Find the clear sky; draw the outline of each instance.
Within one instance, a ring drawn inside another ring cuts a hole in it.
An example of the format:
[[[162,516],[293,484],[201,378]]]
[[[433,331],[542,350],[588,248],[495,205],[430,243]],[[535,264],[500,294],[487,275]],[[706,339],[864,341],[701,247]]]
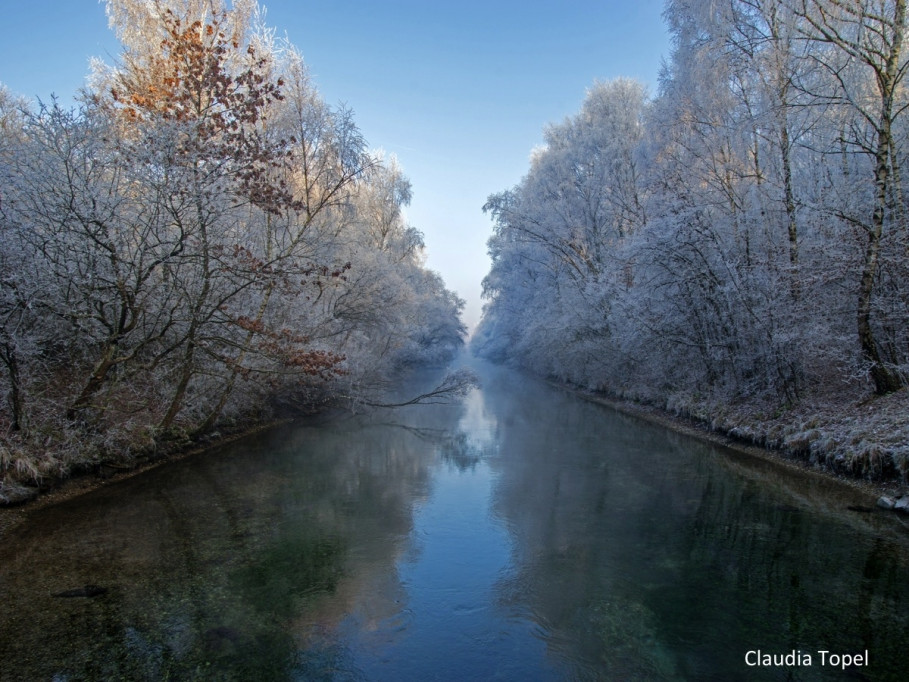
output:
[[[488,195],[514,186],[527,170],[531,148],[541,143],[544,124],[560,121],[578,111],[586,90],[594,81],[624,76],[639,78],[654,92],[661,61],[669,55],[669,40],[661,16],[663,0],[587,0],[583,1],[439,0],[259,0],[267,9],[266,21],[300,48],[322,95],[329,103],[349,105],[370,146],[395,154],[413,184],[414,198],[406,214],[410,223],[425,233],[429,263],[467,303],[465,320],[471,328],[479,320],[481,281],[489,266],[485,248],[492,225],[481,209]],[[67,104],[84,81],[90,56],[115,62],[119,45],[108,27],[103,5],[94,0],[2,0],[0,7],[0,81],[16,94],[47,100],[52,92]]]

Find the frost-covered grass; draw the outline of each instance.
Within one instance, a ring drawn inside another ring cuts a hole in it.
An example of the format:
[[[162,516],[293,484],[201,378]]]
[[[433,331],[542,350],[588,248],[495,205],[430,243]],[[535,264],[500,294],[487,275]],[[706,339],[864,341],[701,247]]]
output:
[[[867,480],[909,482],[909,390],[905,389],[888,395],[852,397],[848,394],[816,396],[784,409],[774,408],[768,404],[741,402],[732,403],[679,394],[673,395],[658,406],[676,415],[691,418],[720,433],[779,452],[794,459],[800,459],[833,472]]]

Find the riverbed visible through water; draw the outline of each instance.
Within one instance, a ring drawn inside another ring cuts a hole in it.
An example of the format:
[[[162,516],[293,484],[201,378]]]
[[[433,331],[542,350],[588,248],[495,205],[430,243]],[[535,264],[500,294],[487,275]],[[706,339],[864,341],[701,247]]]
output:
[[[0,680],[909,680],[909,531],[899,516],[849,510],[857,494],[824,479],[777,468],[612,411],[508,370],[480,365],[482,386],[454,404],[384,410],[280,427],[113,484],[52,507],[35,510],[0,542]],[[845,669],[832,658],[868,656]]]

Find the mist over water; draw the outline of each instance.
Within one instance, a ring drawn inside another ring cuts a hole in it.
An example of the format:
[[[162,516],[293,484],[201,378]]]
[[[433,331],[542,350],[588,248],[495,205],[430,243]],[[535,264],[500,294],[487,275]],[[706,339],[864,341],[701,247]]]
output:
[[[909,539],[894,516],[849,512],[850,493],[817,479],[781,472],[589,403],[512,372],[482,365],[483,386],[457,404],[382,411],[319,423],[291,425],[164,467],[46,510],[38,510],[0,546],[0,679],[66,679],[548,680],[899,679],[904,670]],[[813,665],[786,669],[747,667],[744,654],[757,649],[776,654],[800,651],[813,655]],[[872,664],[856,670],[822,667],[816,652],[860,653],[867,649]],[[95,597],[52,597],[89,584],[108,590]]]

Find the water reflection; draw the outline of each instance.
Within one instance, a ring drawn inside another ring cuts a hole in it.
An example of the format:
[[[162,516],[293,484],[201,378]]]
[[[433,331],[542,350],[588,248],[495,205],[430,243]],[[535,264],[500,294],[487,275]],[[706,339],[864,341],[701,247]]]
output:
[[[456,405],[362,415],[321,425],[293,425],[153,472],[37,514],[0,548],[0,679],[267,679],[334,680],[480,679],[677,680],[688,679],[902,679],[909,625],[905,611],[909,557],[905,532],[890,517],[849,513],[845,501],[813,479],[787,476],[616,414],[503,370],[483,368],[484,387]],[[871,667],[844,672],[816,665],[789,670],[748,668],[743,661],[747,650],[871,653]],[[92,583],[108,590],[95,598],[60,598],[53,594]]]
[[[907,599],[907,549],[905,539],[868,525],[856,533],[838,518],[779,490],[768,480],[749,480],[741,465],[710,447],[657,430],[640,428],[639,423],[539,388],[537,396],[521,381],[522,401],[489,400],[504,407],[499,417],[503,427],[495,508],[514,536],[516,574],[501,582],[498,592],[502,607],[529,614],[541,627],[551,653],[578,679],[901,679],[905,672],[900,652],[909,635],[906,613],[897,607]],[[786,653],[791,650],[872,653],[872,668],[852,672],[816,666],[792,670],[754,670],[743,665],[748,649]],[[515,377],[502,374],[499,385],[487,385],[487,393],[513,394]]]
[[[499,444],[498,437],[497,421],[486,405],[484,392],[475,388],[464,398],[463,413],[451,435],[442,444],[440,451],[444,460],[453,464],[461,470],[473,468],[481,461],[495,455]]]
[[[406,548],[415,506],[428,495],[430,463],[424,442],[405,429],[376,427],[358,418],[330,426],[281,429],[255,442],[245,441],[221,452],[189,460],[36,515],[29,527],[0,550],[4,598],[0,647],[4,679],[66,679],[144,679],[181,678],[284,679],[299,669],[306,678],[314,663],[298,654],[319,631],[336,628],[361,590],[378,596],[368,606],[376,614],[395,612],[394,589],[375,589],[375,585],[395,585],[394,561]],[[110,591],[101,598],[63,600],[49,595],[87,582],[105,586]]]

